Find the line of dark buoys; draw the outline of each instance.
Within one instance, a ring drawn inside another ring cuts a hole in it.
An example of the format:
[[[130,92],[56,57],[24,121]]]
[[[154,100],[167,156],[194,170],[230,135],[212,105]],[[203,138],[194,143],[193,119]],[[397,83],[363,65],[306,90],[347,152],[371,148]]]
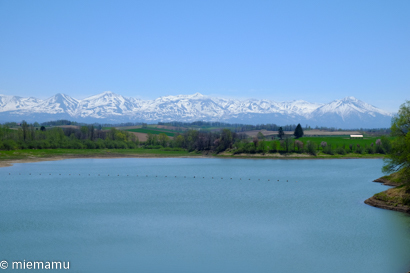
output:
[[[120,174],[117,174],[117,176],[120,176]],[[196,176],[193,176],[193,178],[196,178]],[[214,177],[211,177],[211,179],[214,179]],[[259,182],[262,179],[258,179]],[[286,180],[286,182],[289,182],[289,180]],[[59,175],[61,176],[62,174],[60,173]],[[91,174],[87,174],[90,176],[91,176]],[[177,176],[173,176],[176,178],[177,178]],[[231,177],[230,179],[232,180],[233,178]],[[242,178],[238,178],[241,180],[242,180]],[[279,182],[280,180],[278,179],[277,181]],[[39,175],[42,175],[40,172]],[[50,172],[49,175],[52,175]],[[110,176],[110,174],[106,175],[109,176]],[[129,176],[129,174],[125,175],[128,176]],[[158,175],[154,176],[157,177],[158,177]],[[266,180],[269,181],[270,181],[270,179]],[[250,178],[247,180],[251,180]],[[11,175],[11,173],[8,174]],[[21,175],[21,173],[18,174]],[[31,173],[28,174],[31,175]],[[81,176],[81,174],[78,175]],[[97,175],[100,176],[100,174]],[[139,176],[137,175],[136,175],[137,177]],[[148,175],[145,176],[148,177]],[[183,177],[186,178],[186,176]],[[220,178],[223,179],[223,177]],[[70,175],[72,174],[67,174]],[[169,176],[164,176],[167,177]],[[204,176],[203,179],[205,178]],[[299,181],[294,181],[297,182]]]

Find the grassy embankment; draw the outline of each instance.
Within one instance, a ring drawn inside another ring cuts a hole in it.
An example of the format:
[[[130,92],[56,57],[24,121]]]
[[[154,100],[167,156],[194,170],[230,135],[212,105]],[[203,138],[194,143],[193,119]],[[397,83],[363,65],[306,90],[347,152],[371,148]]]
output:
[[[337,154],[331,155],[320,152],[318,152],[316,156],[305,153],[270,153],[260,154],[262,153],[248,154],[243,153],[234,155],[230,152],[224,152],[215,156],[221,157],[232,158],[268,158],[291,159],[345,159],[368,158],[373,158],[375,159],[380,158],[384,158],[384,154],[364,154],[348,153],[344,155]]]
[[[36,159],[59,158],[67,158],[108,157],[167,157],[199,156],[203,154],[183,150],[171,151],[164,149],[147,149],[139,148],[137,149],[41,149],[35,150],[31,149],[27,150],[22,150],[0,151],[0,161],[4,161],[28,159]]]
[[[388,176],[384,176],[378,179],[374,180],[374,182],[379,182],[389,186],[393,186],[395,187],[382,192],[376,194],[372,197],[364,201],[367,204],[376,207],[386,209],[403,212],[410,213],[410,190],[403,182],[400,177],[400,173],[394,173]]]

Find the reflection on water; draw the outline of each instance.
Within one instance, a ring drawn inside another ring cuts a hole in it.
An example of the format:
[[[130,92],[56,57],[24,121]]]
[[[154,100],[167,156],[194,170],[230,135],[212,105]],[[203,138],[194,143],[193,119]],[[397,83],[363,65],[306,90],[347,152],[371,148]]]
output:
[[[381,176],[382,160],[373,159],[351,160],[277,160],[199,159],[72,159],[68,160],[23,164],[0,169],[0,232],[1,236],[0,259],[9,261],[20,260],[53,260],[70,261],[70,271],[77,272],[313,272],[345,272],[400,273],[410,271],[410,217],[400,213],[373,208],[362,203],[365,199],[388,188],[370,181]]]

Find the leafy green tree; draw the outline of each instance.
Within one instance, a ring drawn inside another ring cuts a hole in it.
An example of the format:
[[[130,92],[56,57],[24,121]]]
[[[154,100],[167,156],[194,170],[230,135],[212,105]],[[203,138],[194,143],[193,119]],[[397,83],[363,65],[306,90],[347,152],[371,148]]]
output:
[[[257,134],[257,138],[260,140],[264,140],[265,138],[266,137],[262,134],[264,133],[258,132]]]
[[[159,144],[164,147],[167,147],[169,142],[169,137],[164,133],[160,133],[158,137]]]
[[[24,120],[23,120],[21,125],[23,132],[23,141],[26,141],[28,139],[29,135],[29,127],[26,121]]]
[[[279,127],[278,132],[278,136],[280,140],[282,140],[285,134],[282,127]]]
[[[297,139],[303,136],[304,134],[303,130],[300,124],[300,122],[295,129],[294,134],[295,138],[297,138]]]
[[[285,152],[288,153],[290,152],[290,149],[292,145],[292,139],[290,137],[286,137],[282,142],[281,140],[281,145]]]
[[[260,153],[265,154],[267,151],[267,149],[265,141],[261,140],[263,141],[259,141],[258,144],[257,149],[256,149],[258,153]]]
[[[303,152],[303,147],[304,145],[302,141],[296,140],[295,140],[294,144],[297,148],[299,153],[300,152]]]
[[[402,104],[398,112],[397,116],[393,117],[392,122],[391,131],[391,135],[395,137],[391,144],[391,148],[390,152],[388,152],[383,169],[384,172],[389,173],[399,171],[401,177],[404,182],[409,186],[410,182],[410,101],[406,101],[406,103]]]
[[[158,139],[157,135],[153,135],[155,134],[148,133],[147,136],[146,145],[158,145]]]
[[[317,155],[317,151],[316,146],[314,143],[315,142],[309,141],[307,141],[306,145],[306,149],[308,153],[315,156]]]
[[[93,125],[89,128],[90,130],[90,135],[89,133],[90,137],[90,141],[91,139],[93,141],[95,137],[94,136],[95,130]]]
[[[221,152],[231,147],[232,142],[233,138],[232,133],[229,129],[223,129],[221,133],[221,136],[218,143],[217,152]]]
[[[181,135],[179,135],[175,137],[174,142],[174,146],[178,148],[182,148],[184,145],[185,140],[183,136]]]

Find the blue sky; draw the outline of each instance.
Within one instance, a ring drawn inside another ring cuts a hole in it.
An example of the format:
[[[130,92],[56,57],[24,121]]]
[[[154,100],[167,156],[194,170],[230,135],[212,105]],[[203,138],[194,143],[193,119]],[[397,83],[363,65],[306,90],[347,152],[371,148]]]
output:
[[[0,0],[0,93],[9,95],[30,96],[45,98],[61,92],[79,99],[109,90],[122,95],[150,99],[166,95],[191,94],[198,92],[207,95],[242,98],[262,98],[283,101],[299,99],[315,102],[327,102],[351,95],[386,110],[396,111],[400,104],[410,97],[410,10],[410,0],[378,1],[193,1],[14,1]]]

